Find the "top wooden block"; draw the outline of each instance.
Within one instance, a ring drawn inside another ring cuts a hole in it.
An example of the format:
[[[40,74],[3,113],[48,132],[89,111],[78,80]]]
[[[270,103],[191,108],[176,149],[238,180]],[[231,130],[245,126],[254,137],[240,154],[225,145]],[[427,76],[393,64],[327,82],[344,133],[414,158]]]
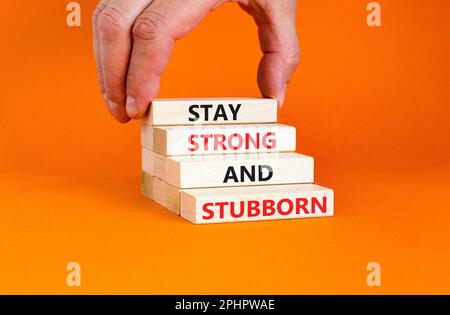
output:
[[[200,98],[196,99],[159,99],[152,101],[149,111],[146,116],[142,119],[142,123],[146,125],[184,125],[207,124],[220,124],[273,123],[277,121],[277,101],[273,99],[263,98]]]

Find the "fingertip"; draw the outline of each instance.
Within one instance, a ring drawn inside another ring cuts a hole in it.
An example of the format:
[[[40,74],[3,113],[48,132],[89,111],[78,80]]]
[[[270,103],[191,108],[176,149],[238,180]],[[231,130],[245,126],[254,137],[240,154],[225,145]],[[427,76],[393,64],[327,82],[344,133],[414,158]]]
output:
[[[142,110],[138,111],[138,114],[133,118],[136,119],[140,119],[144,117],[145,116],[145,112],[147,111],[144,110],[140,111]]]
[[[113,115],[113,116],[117,122],[122,123],[120,124],[124,124],[130,121],[130,118],[126,115]]]
[[[289,75],[286,75],[283,59],[277,54],[265,54],[261,60],[259,65],[257,79],[260,90],[263,97],[267,97],[269,98],[276,99],[277,101],[278,108],[282,108],[286,96],[287,84],[289,81]]]
[[[278,108],[282,108],[285,99],[286,93],[287,85],[285,82],[282,87],[282,89],[278,97],[277,98]]]
[[[104,95],[103,93],[103,97],[107,105],[107,107],[110,113],[117,121],[121,123],[125,123],[129,121],[130,120],[125,111],[125,109],[116,102],[109,100],[105,93]]]
[[[126,106],[126,111],[129,118],[134,119],[140,119],[144,116],[146,112],[148,107],[147,103],[138,103],[134,97],[129,95],[128,97],[127,95]]]

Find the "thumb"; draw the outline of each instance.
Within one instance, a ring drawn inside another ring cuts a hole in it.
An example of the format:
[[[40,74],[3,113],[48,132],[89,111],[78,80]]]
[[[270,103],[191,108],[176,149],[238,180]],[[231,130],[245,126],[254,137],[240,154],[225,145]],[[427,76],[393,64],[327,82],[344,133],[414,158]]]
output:
[[[250,0],[246,3],[241,3],[245,8],[253,17],[258,27],[258,32],[261,49],[264,54],[260,62],[258,72],[258,84],[263,96],[277,99],[279,107],[283,103],[286,91],[286,86],[299,63],[300,57],[300,52],[297,38],[296,27],[296,0],[264,1],[252,1]]]

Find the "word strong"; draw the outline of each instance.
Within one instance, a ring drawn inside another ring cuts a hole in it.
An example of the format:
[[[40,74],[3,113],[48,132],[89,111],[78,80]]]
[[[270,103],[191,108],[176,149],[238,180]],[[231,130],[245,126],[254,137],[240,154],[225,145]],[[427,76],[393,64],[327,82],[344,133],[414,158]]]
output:
[[[153,136],[153,151],[159,154],[164,155],[220,154],[227,153],[250,153],[273,152],[284,152],[295,151],[296,140],[295,127],[278,124],[253,124],[249,125],[241,125],[233,126],[229,125],[211,126],[164,126],[156,127],[144,126],[144,128],[153,128],[152,132],[144,132]]]
[[[189,116],[189,121],[192,122],[203,120],[205,123],[211,120],[215,122],[218,121],[223,121],[223,122],[231,120],[236,122],[238,119],[238,114],[241,104],[235,104],[237,105],[230,104],[226,107],[222,104],[218,104],[212,116],[209,111],[215,107],[211,104],[205,104],[203,105],[191,105],[189,108],[189,112],[192,116]]]
[[[223,182],[226,183],[229,181],[240,182],[244,183],[246,178],[251,182],[257,181],[262,182],[270,180],[273,176],[273,170],[271,166],[267,165],[257,165],[259,166],[252,165],[249,171],[246,166],[241,166],[237,173],[241,174],[238,177],[236,170],[232,165],[228,168]]]
[[[266,132],[262,133],[258,132],[247,132],[243,133],[234,133],[228,136],[224,133],[208,134],[193,133],[188,137],[189,145],[188,150],[192,152],[198,151],[200,149],[207,151],[210,149],[228,151],[237,150],[244,148],[247,150],[251,149],[258,150],[261,148],[270,149],[275,149],[277,144],[275,132]]]

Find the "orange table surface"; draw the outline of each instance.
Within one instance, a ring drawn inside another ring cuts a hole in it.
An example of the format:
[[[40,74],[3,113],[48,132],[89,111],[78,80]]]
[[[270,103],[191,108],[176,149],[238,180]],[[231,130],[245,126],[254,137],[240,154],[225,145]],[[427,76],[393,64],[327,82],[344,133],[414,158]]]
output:
[[[449,293],[450,274],[448,268],[450,261],[448,178],[433,171],[419,176],[402,173],[369,173],[359,172],[340,174],[329,173],[335,178],[323,178],[322,182],[336,190],[335,216],[331,218],[284,220],[244,223],[194,225],[173,214],[139,194],[138,179],[48,177],[25,175],[3,178],[0,184],[1,232],[0,293],[110,293],[209,294],[213,293],[258,294],[362,293],[366,294],[397,293]],[[66,285],[66,264],[72,260],[81,264],[82,287],[72,289]],[[366,282],[366,265],[373,260],[381,264],[382,287],[367,287]],[[424,184],[424,179],[432,184]]]

